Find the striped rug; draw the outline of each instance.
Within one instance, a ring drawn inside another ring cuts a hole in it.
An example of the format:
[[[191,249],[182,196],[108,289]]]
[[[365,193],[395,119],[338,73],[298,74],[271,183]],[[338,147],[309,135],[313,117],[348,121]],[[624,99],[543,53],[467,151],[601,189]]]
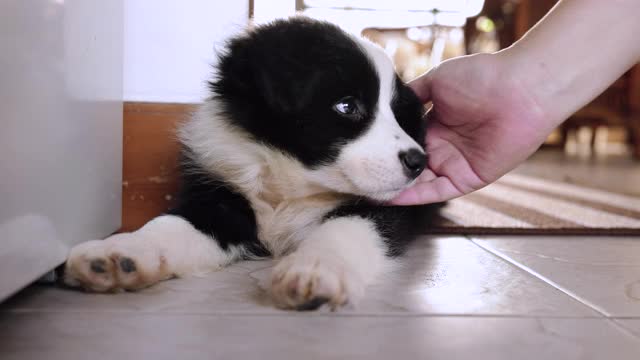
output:
[[[533,177],[513,174],[509,174],[490,186],[458,199],[450,201],[441,212],[441,218],[430,228],[429,233],[476,234],[519,234],[630,235],[640,235],[640,197],[616,193]]]

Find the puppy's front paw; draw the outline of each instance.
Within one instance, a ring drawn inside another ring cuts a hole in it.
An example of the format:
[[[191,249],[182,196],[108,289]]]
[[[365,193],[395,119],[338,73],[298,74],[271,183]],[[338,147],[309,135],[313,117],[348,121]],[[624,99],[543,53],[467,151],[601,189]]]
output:
[[[66,285],[74,287],[81,287],[86,290],[98,292],[108,292],[120,290],[134,290],[146,287],[170,276],[166,270],[166,259],[154,249],[149,249],[136,242],[135,236],[130,234],[119,234],[105,240],[96,240],[82,243],[72,248],[66,263],[63,281]]]
[[[299,311],[314,310],[325,304],[329,305],[332,310],[349,303],[355,303],[362,295],[364,288],[364,283],[350,272],[343,263],[334,259],[324,259],[317,257],[308,257],[292,254],[281,260],[273,270],[271,280],[271,294],[275,304],[279,307],[287,309],[294,309]]]

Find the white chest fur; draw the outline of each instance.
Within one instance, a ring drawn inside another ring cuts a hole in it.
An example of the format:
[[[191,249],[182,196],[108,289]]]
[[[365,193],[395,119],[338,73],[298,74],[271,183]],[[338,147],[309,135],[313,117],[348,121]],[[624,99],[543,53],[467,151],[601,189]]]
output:
[[[291,249],[321,222],[324,215],[344,200],[344,196],[327,188],[324,183],[332,180],[326,176],[313,180],[313,172],[291,157],[251,138],[250,135],[229,124],[218,111],[218,107],[215,100],[208,100],[191,119],[182,125],[179,131],[180,141],[192,150],[194,158],[202,167],[223,178],[248,199],[255,213],[258,229],[258,237],[274,255],[281,255]]]
[[[326,214],[333,209],[340,200],[334,195],[321,194],[302,198],[283,200],[276,204],[272,204],[260,198],[254,198],[250,199],[256,218],[258,226],[258,237],[270,250],[275,255],[285,254],[292,249],[319,225]]]

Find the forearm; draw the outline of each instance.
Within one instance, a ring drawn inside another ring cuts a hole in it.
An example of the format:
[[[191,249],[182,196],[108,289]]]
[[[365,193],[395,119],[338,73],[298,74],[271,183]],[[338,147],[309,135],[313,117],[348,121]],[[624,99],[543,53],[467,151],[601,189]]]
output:
[[[640,59],[640,22],[638,18],[640,11],[640,0],[561,0],[556,7],[520,40],[512,46],[497,54],[506,62],[509,69],[522,83],[527,89],[551,126],[557,125],[597,96]]]

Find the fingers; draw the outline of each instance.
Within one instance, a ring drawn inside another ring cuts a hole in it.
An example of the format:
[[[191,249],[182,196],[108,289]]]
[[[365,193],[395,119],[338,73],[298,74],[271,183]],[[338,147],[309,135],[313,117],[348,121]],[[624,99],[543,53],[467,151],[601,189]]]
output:
[[[431,100],[431,87],[432,71],[430,71],[411,81],[408,85],[415,93],[419,99],[422,103],[426,103]]]
[[[451,182],[447,177],[437,177],[431,181],[419,182],[402,192],[396,197],[390,201],[390,204],[395,205],[417,205],[433,203],[446,201],[458,197],[462,195]]]
[[[415,181],[415,183],[419,183],[428,182],[433,180],[438,177],[437,176],[431,169],[425,169],[419,176]]]

